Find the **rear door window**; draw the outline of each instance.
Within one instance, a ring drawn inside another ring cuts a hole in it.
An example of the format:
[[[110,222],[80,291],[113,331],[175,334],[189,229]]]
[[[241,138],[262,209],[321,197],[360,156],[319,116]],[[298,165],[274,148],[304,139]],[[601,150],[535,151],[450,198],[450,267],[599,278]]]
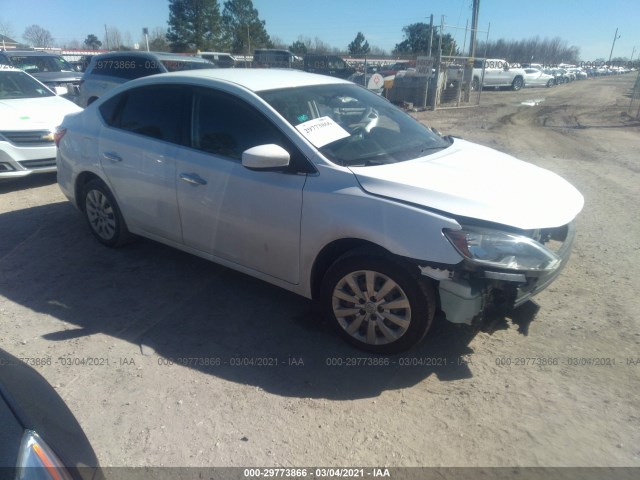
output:
[[[114,128],[172,143],[185,144],[185,134],[189,124],[183,120],[186,116],[185,111],[188,106],[187,96],[188,90],[184,87],[176,85],[153,85],[130,90],[106,101],[100,107],[100,111],[103,118],[108,125]]]

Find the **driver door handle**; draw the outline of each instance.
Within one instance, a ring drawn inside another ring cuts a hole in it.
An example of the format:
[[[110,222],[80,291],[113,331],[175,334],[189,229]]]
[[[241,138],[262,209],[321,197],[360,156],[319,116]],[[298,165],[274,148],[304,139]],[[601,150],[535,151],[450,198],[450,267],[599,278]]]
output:
[[[103,155],[104,158],[111,161],[112,162],[116,163],[117,162],[121,162],[122,158],[116,153],[112,152],[104,152]]]
[[[195,186],[205,185],[207,184],[206,180],[205,180],[198,175],[194,173],[181,173],[179,176],[180,179]]]

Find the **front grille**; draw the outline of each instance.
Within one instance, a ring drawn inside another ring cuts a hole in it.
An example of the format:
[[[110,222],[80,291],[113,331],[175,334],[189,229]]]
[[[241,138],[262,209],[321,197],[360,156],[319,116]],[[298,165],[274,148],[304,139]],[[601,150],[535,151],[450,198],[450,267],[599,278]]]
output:
[[[0,135],[5,138],[10,142],[16,145],[25,146],[34,146],[53,145],[54,143],[52,133],[48,130],[37,130],[33,131],[0,131]]]
[[[29,169],[34,169],[51,167],[56,166],[56,158],[47,158],[49,159],[31,160],[21,161],[19,162],[24,168]]]
[[[54,82],[46,83],[47,86],[52,89],[57,86],[66,87],[69,95],[74,96],[79,94],[80,79],[79,81],[61,82]]]

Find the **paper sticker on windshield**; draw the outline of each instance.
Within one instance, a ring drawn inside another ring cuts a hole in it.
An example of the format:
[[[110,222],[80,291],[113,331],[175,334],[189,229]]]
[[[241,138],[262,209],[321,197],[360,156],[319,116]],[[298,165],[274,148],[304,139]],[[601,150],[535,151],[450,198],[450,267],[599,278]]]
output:
[[[296,129],[309,140],[312,144],[318,148],[320,148],[328,144],[349,136],[350,134],[328,116],[322,117],[307,121],[296,126]]]

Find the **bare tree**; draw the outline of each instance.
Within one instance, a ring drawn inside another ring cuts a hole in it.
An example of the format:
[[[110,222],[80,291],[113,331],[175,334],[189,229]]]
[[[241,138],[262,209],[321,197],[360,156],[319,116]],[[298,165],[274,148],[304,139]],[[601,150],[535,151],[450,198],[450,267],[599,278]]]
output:
[[[123,45],[122,35],[117,27],[110,26],[106,26],[106,30],[103,44],[110,50],[120,50]]]
[[[166,29],[160,27],[156,27],[148,33],[149,48],[150,51],[162,51],[166,52],[170,51],[170,45],[166,37]],[[140,43],[143,46],[145,44],[145,40],[143,37]]]
[[[370,46],[370,51],[369,55],[382,56],[387,56],[388,52],[382,48],[374,45]]]
[[[31,46],[36,47],[41,47],[45,48],[51,46],[53,43],[53,38],[49,31],[39,26],[34,24],[26,28],[23,37]]]
[[[318,37],[314,37],[316,38],[313,41],[313,49],[315,53],[329,53],[334,49],[330,45],[322,40]]]
[[[10,22],[4,20],[4,19],[0,18],[0,35],[2,35],[5,37],[12,37],[13,35],[12,27],[10,23]]]
[[[270,38],[274,48],[281,49],[288,49],[288,45],[286,44],[282,38],[275,36],[270,36]]]
[[[78,50],[83,49],[87,47],[87,45],[82,43],[76,39],[74,39],[65,43],[62,48],[69,49]]]
[[[558,37],[541,40],[537,37],[517,41],[513,40],[498,39],[497,41],[480,42],[477,52],[483,52],[486,46],[486,54],[488,58],[503,58],[513,62],[527,63],[556,64],[564,62],[569,63],[575,63],[578,61],[580,52],[578,47],[574,46],[569,46],[567,42]]]

